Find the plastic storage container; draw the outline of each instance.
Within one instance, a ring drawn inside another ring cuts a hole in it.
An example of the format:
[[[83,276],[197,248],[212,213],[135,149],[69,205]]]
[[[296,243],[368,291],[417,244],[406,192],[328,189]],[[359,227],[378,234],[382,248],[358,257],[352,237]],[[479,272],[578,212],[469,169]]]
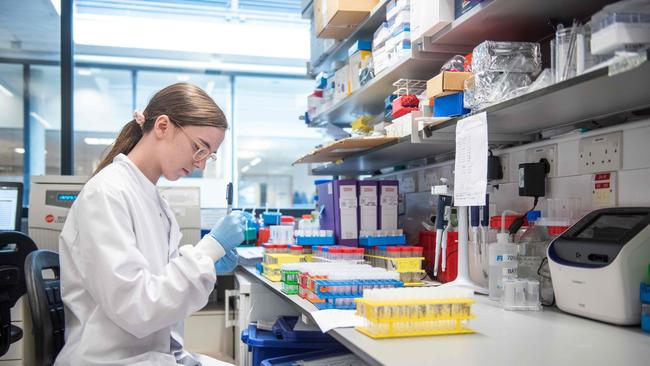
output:
[[[340,349],[340,344],[334,341],[318,342],[293,342],[279,337],[271,331],[266,331],[257,329],[256,325],[252,324],[241,333],[241,340],[248,345],[249,352],[252,352],[252,366],[257,366],[261,365],[263,360],[310,351],[323,350]]]
[[[294,328],[299,319],[297,316],[281,316],[276,321],[272,328],[273,333],[278,337],[280,337],[286,341],[295,342],[312,342],[319,343],[324,342],[337,343],[330,335],[317,331],[295,331]]]
[[[315,351],[296,354],[294,355],[279,357],[263,360],[261,364],[263,366],[292,366],[298,364],[302,361],[316,361],[325,358],[329,358],[339,356],[349,355],[349,352],[342,350],[333,350]]]

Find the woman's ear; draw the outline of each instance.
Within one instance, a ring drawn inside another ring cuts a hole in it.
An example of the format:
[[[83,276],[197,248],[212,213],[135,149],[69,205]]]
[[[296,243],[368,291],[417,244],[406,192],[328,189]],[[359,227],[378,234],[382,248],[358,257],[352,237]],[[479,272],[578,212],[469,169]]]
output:
[[[156,137],[162,139],[170,135],[172,130],[171,127],[171,121],[167,115],[161,115],[156,118],[153,128],[153,131]]]

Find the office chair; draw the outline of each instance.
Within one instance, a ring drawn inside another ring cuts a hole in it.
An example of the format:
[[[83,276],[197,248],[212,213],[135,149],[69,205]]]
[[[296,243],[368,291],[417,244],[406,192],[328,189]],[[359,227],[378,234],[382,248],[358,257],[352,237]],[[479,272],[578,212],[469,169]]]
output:
[[[36,246],[32,239],[20,232],[14,231],[5,231],[0,233],[0,355],[4,355],[8,350],[11,344],[22,338],[22,330],[18,327],[11,325],[11,309],[20,297],[26,293],[26,286],[24,274],[24,266],[25,260],[28,254],[36,250]]]
[[[28,255],[25,264],[25,273],[27,284],[27,291],[33,323],[33,330],[35,346],[36,365],[52,365],[64,343],[64,332],[65,326],[63,304],[60,293],[60,266],[58,253],[47,250],[36,250]],[[54,272],[54,279],[44,278],[43,271],[48,269]]]

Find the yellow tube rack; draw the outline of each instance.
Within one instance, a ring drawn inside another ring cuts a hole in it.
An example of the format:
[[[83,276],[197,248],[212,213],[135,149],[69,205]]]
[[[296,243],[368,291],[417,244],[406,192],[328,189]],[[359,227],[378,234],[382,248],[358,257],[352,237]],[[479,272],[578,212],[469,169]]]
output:
[[[282,278],[281,273],[281,265],[277,264],[269,264],[263,263],[263,270],[262,275],[271,281],[276,282],[280,282]]]
[[[424,272],[422,269],[422,261],[426,258],[422,257],[414,257],[396,258],[381,256],[370,255],[366,255],[367,258],[382,260],[384,261],[384,266],[387,270],[392,271],[396,271],[400,273],[407,272]]]
[[[464,323],[475,317],[470,311],[471,306],[475,301],[470,299],[410,300],[378,301],[361,298],[356,300],[357,304],[356,314],[365,318],[365,325],[356,327],[358,331],[372,338],[386,338],[473,333],[474,331],[466,327]]]
[[[280,265],[293,263],[304,262],[305,260],[305,255],[289,254],[282,253],[280,254],[264,254],[264,263],[270,265]]]

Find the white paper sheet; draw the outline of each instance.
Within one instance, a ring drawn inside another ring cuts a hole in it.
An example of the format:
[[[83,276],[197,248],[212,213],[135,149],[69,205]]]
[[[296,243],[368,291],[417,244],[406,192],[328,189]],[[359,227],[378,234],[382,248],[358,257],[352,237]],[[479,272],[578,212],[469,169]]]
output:
[[[458,121],[456,127],[456,147],[455,162],[454,185],[454,206],[481,206],[485,205],[485,200],[487,180],[488,129],[487,128],[487,117],[485,112],[479,114],[473,115]]]
[[[240,247],[236,248],[237,253],[240,258],[244,259],[261,259],[263,256],[263,247],[259,246],[261,247]]]
[[[355,310],[347,310],[329,309],[327,310],[321,310],[312,312],[311,314],[315,322],[316,322],[323,333],[335,328],[341,328],[359,326],[363,324],[363,319],[355,314]]]

